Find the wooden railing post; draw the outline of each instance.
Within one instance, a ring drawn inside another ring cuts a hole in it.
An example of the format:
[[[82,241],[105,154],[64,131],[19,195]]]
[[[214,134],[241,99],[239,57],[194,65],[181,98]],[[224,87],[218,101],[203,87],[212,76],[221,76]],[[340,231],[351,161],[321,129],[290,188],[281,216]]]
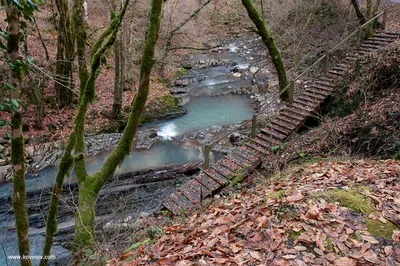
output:
[[[361,46],[362,32],[362,28],[360,25],[358,28],[358,31],[356,43],[356,48],[359,48]]]
[[[209,168],[210,160],[210,146],[206,144],[207,145],[204,145],[203,153],[204,157],[204,163],[203,167],[204,169],[208,169]]]
[[[252,118],[251,129],[251,136],[253,139],[256,135],[256,130],[257,116],[255,115],[254,114]]]
[[[385,30],[386,26],[387,16],[387,12],[388,11],[384,10],[382,21],[382,29]]]
[[[327,73],[329,66],[330,54],[328,51],[325,55],[325,57],[323,67],[323,72],[326,73]]]
[[[289,86],[288,92],[289,98],[289,102],[292,103],[294,102],[294,97],[295,81],[293,80],[291,80]]]

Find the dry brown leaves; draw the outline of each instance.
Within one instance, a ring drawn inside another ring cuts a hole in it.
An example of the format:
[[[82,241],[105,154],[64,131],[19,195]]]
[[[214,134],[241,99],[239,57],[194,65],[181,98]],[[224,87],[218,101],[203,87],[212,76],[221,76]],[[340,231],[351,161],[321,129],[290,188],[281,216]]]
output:
[[[400,230],[394,231],[392,240],[386,240],[371,235],[367,230],[362,216],[347,208],[342,207],[335,203],[328,203],[324,200],[309,197],[310,193],[337,187],[345,188],[356,184],[368,186],[372,189],[366,194],[377,211],[370,216],[382,221],[399,219],[400,213],[399,193],[400,189],[400,161],[391,160],[370,162],[361,160],[353,162],[322,162],[306,166],[296,173],[292,173],[285,179],[274,182],[269,186],[259,186],[213,204],[204,212],[194,214],[184,223],[163,227],[165,233],[154,245],[127,252],[121,258],[110,261],[109,265],[280,265],[341,265],[345,266],[358,265],[400,265]],[[286,195],[282,198],[269,198],[265,196],[283,188]],[[130,261],[123,261],[128,257],[135,258]]]

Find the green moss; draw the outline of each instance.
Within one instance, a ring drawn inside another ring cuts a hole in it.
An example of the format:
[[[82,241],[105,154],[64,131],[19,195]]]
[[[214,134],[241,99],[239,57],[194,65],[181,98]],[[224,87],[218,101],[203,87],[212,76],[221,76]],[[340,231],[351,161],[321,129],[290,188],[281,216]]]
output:
[[[398,227],[392,223],[388,221],[386,224],[379,221],[380,220],[375,220],[368,218],[366,218],[366,226],[368,230],[373,236],[379,236],[383,237],[387,239],[391,239],[392,237],[393,231],[398,229]]]
[[[365,187],[356,187],[348,190],[338,189],[334,189],[313,195],[319,198],[323,198],[329,202],[339,202],[340,206],[346,207],[366,216],[367,217],[374,212],[374,209],[366,197],[362,195],[359,191],[365,190]],[[379,236],[387,239],[391,239],[392,234],[393,230],[399,229],[398,227],[392,223],[388,221],[386,224],[381,222],[378,220],[374,220],[369,218],[365,218],[367,230],[374,236]]]
[[[328,236],[326,239],[326,242],[328,250],[334,251],[334,246],[332,242]]]
[[[283,198],[285,194],[284,191],[285,190],[280,189],[282,190],[275,191],[267,195],[264,199],[264,201],[267,201],[269,199],[275,199],[273,198],[279,199]]]
[[[177,77],[185,75],[188,73],[188,70],[182,67],[180,67],[177,71],[174,76]]]
[[[296,232],[291,230],[289,231],[288,240],[291,240],[289,241],[294,242],[297,238],[298,237],[302,234],[305,233],[305,230],[304,229],[300,230],[299,232]]]
[[[141,124],[161,117],[171,112],[173,112],[179,110],[178,101],[179,100],[170,94],[166,94],[168,95],[159,96],[147,104],[147,106],[145,110],[140,118],[140,122]]]
[[[321,197],[325,199],[329,202],[338,202],[341,206],[349,208],[359,213],[363,213],[368,215],[374,211],[371,205],[367,199],[361,194],[354,189],[345,190],[341,189],[335,189],[316,194],[317,197]]]

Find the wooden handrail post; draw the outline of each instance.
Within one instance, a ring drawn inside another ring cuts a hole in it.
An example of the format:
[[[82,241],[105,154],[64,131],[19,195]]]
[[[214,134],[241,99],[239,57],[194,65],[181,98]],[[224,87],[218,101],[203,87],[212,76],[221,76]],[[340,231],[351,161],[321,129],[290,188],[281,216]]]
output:
[[[329,66],[330,54],[328,51],[325,55],[325,58],[323,68],[323,72],[326,73],[327,73]]]
[[[209,168],[210,160],[210,148],[211,148],[208,144],[204,145],[203,153],[204,157],[204,163],[203,167],[204,169],[208,169]]]
[[[252,118],[251,129],[251,136],[253,139],[256,135],[256,131],[257,117],[256,115],[255,115],[254,114]]]
[[[358,28],[358,31],[356,43],[356,48],[359,48],[361,46],[362,32],[362,28],[360,25]]]
[[[295,81],[293,80],[290,81],[290,86],[288,91],[289,97],[289,99],[288,99],[290,103],[293,103],[294,101],[294,97]]]
[[[387,15],[387,10],[384,10],[382,21],[382,28],[384,31],[386,27]]]

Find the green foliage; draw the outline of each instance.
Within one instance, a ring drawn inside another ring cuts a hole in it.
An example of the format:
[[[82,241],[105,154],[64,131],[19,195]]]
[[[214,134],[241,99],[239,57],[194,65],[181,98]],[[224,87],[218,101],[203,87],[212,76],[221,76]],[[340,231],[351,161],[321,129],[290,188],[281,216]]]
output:
[[[340,206],[346,207],[366,216],[367,217],[374,212],[374,209],[367,198],[357,191],[363,188],[354,188],[349,190],[339,189],[335,189],[319,193],[316,193],[317,197],[322,197],[329,202],[339,202]],[[378,220],[374,220],[369,218],[365,218],[367,228],[370,233],[375,236],[379,236],[383,237],[387,239],[391,239],[393,231],[398,229],[398,227],[389,221],[385,224]]]
[[[124,252],[131,251],[129,250],[135,249],[140,246],[149,242],[150,242],[150,239],[148,239],[150,238],[146,239],[140,242],[137,242],[131,245],[131,246],[124,250]]]
[[[175,74],[174,77],[179,77],[187,74],[188,72],[188,70],[182,67],[180,67]]]

